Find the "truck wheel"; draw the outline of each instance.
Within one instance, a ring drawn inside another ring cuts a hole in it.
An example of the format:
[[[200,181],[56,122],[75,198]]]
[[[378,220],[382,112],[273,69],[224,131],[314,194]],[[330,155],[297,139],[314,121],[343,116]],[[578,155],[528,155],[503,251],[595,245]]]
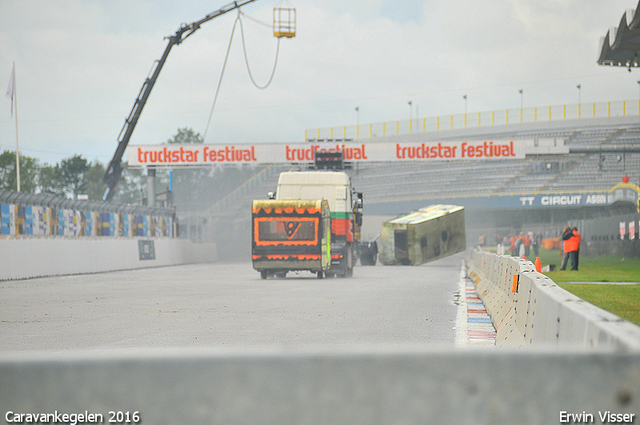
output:
[[[361,265],[366,266],[368,266],[375,265],[376,257],[375,259],[376,254],[368,253],[368,252],[361,255],[360,258]]]
[[[348,247],[350,248],[347,251],[347,258],[345,264],[344,277],[352,277],[353,275],[354,257],[352,247]]]
[[[260,272],[261,278],[262,279],[267,279],[268,274],[266,270],[264,270]]]
[[[349,267],[345,272],[345,277],[352,277],[353,275],[353,267]]]

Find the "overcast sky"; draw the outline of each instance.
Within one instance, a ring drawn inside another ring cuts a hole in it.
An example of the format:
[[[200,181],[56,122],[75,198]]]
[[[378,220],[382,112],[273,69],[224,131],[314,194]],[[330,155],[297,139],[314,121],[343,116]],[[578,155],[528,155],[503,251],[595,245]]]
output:
[[[522,88],[525,107],[578,103],[578,83],[582,102],[592,102],[639,99],[640,71],[598,66],[599,42],[609,28],[617,26],[625,10],[637,7],[637,0],[289,0],[297,11],[297,36],[293,39],[282,39],[276,72],[271,86],[264,90],[255,89],[247,73],[238,27],[206,143],[303,142],[306,128],[355,124],[358,106],[360,123],[408,119],[410,114],[426,117],[464,112],[463,95],[467,95],[467,111],[473,112],[520,107]],[[16,62],[19,137],[21,152],[52,164],[75,154],[107,163],[115,151],[118,135],[155,60],[160,58],[167,44],[163,37],[174,34],[181,24],[196,21],[226,4],[227,0],[0,0],[0,150],[15,150],[15,123],[11,120],[10,101],[4,95],[13,66]],[[173,48],[131,140],[131,144],[157,144],[166,142],[179,128],[188,127],[204,134],[236,14],[235,10],[206,23],[193,36]],[[250,66],[258,84],[266,83],[273,67],[277,42],[269,28],[245,18],[244,26]],[[244,14],[269,24],[279,1],[260,0],[243,7]]]

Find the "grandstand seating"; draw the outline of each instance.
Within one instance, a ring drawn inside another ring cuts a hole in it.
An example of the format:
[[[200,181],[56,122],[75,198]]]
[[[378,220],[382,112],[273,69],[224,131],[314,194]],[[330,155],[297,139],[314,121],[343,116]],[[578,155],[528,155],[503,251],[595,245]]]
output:
[[[365,203],[371,204],[405,200],[424,200],[426,204],[439,198],[536,193],[609,189],[621,181],[623,175],[628,175],[633,183],[640,182],[640,153],[620,153],[553,155],[527,155],[527,159],[502,161],[494,160],[456,161],[354,164],[350,172],[356,188],[365,194]],[[517,139],[539,139],[552,138],[563,139],[568,147],[605,147],[609,145],[640,146],[640,120],[636,117],[622,121],[604,119],[566,121],[560,126],[553,126],[548,123],[541,123],[536,126],[507,125],[491,128],[491,134],[473,127],[453,136],[442,131],[438,133],[440,140]],[[265,198],[266,192],[275,190],[278,174],[291,166],[279,165],[257,174],[254,181],[247,182],[225,199],[209,209],[208,214],[229,212],[229,205],[249,205],[251,200]],[[368,139],[366,143],[374,143],[376,139]],[[435,140],[431,134],[426,140]]]

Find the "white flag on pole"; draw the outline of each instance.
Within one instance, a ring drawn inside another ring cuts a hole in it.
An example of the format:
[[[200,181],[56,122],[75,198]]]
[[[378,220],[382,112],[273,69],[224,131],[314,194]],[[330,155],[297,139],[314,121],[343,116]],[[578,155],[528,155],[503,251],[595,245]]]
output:
[[[11,104],[11,117],[13,114],[13,105],[15,90],[15,65],[12,70],[8,87],[6,93],[6,97],[10,98]]]

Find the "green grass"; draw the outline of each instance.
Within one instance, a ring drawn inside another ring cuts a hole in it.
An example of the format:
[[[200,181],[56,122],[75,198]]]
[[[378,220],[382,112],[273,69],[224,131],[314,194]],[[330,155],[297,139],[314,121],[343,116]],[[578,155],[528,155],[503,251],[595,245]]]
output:
[[[580,256],[579,271],[570,271],[570,264],[565,271],[559,271],[561,260],[560,252],[555,250],[547,251],[542,248],[540,254],[542,266],[549,264],[556,264],[558,271],[544,273],[560,286],[579,297],[597,306],[613,313],[640,326],[640,284],[632,285],[610,285],[579,283],[574,282],[640,282],[640,259],[628,259],[620,257],[608,256],[592,257]],[[530,260],[534,261],[533,252]]]
[[[556,282],[563,288],[581,298],[630,322],[640,325],[640,284],[632,285],[612,285],[590,284],[582,284],[560,283]]]
[[[570,261],[566,271],[560,271],[561,259],[560,252],[555,250],[549,251],[541,249],[540,256],[542,265],[553,264],[557,266],[558,271],[544,273],[557,283],[568,282],[640,282],[640,259],[628,259],[621,257],[610,256],[588,257],[580,255],[579,271],[570,271]],[[535,257],[531,256],[530,260],[535,261]]]

